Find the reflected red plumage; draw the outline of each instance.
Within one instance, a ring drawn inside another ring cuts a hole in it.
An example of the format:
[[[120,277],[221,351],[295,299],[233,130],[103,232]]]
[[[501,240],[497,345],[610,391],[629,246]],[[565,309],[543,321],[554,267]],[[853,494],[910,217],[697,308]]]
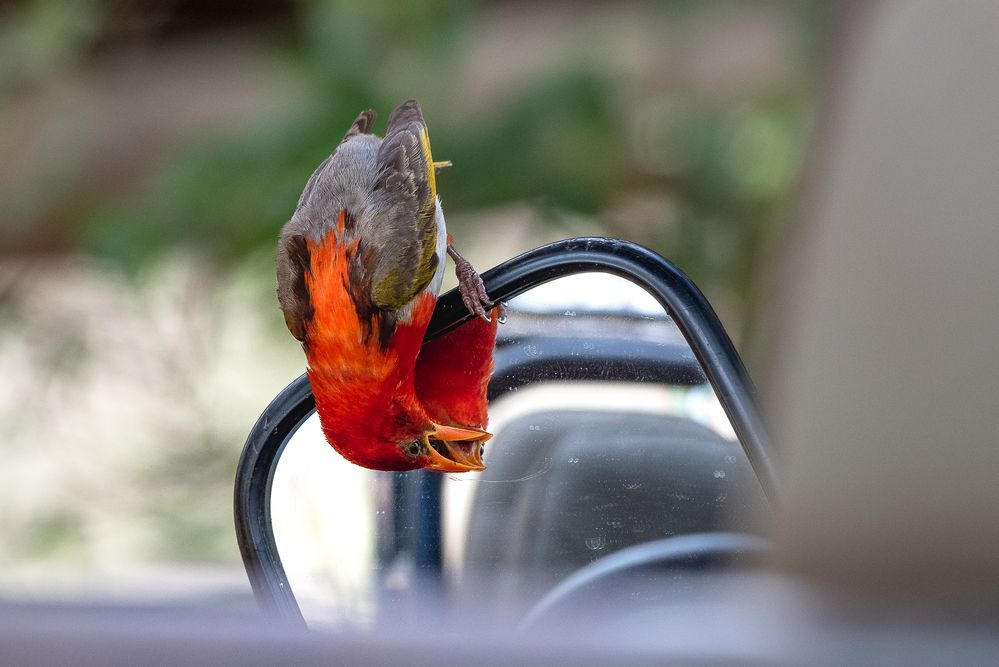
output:
[[[431,418],[439,422],[484,429],[488,424],[486,390],[493,368],[493,355],[499,312],[494,308],[490,323],[476,318],[424,345],[416,361],[415,380],[416,394]]]

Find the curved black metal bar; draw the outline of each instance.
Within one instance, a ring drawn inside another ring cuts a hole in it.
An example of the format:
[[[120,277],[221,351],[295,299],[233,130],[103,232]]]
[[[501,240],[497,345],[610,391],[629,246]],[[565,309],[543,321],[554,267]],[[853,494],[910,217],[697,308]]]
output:
[[[237,541],[250,584],[258,603],[263,610],[294,625],[305,626],[305,622],[284,571],[271,524],[270,500],[271,486],[278,461],[287,442],[297,429],[315,409],[315,402],[307,376],[303,373],[274,398],[252,428],[243,449],[236,473],[234,495],[234,514]]]
[[[777,505],[777,488],[774,467],[755,396],[755,390],[732,343],[707,300],[687,276],[660,255],[630,242],[604,238],[576,238],[549,244],[523,254],[481,274],[488,293],[494,301],[506,301],[531,288],[557,278],[581,272],[607,272],[627,279],[646,289],[671,314],[702,367],[728,417],[771,505]],[[260,607],[293,624],[304,625],[304,620],[282,566],[270,520],[270,493],[274,472],[286,442],[314,409],[314,400],[307,378],[304,374],[287,386],[270,404],[250,431],[237,469],[234,508],[237,539],[250,582]],[[426,335],[427,342],[471,319],[455,289],[440,297]]]

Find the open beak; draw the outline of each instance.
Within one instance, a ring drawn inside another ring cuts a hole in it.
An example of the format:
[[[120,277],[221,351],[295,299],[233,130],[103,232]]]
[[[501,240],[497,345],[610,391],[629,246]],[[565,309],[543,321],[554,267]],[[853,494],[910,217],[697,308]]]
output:
[[[482,444],[492,437],[490,433],[477,429],[441,425],[434,422],[432,431],[425,436],[430,463],[424,468],[439,472],[459,472],[480,471],[486,469],[482,462]]]

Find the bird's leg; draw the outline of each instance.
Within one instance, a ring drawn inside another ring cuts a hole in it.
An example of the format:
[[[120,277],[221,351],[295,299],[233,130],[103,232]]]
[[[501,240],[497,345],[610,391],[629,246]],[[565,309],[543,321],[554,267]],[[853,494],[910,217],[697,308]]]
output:
[[[489,298],[481,278],[469,262],[458,253],[453,246],[451,238],[448,234],[447,252],[454,262],[457,277],[459,281],[459,290],[463,302],[470,312],[487,321],[491,321],[488,311],[493,308],[494,304]],[[500,306],[502,315],[502,303]]]

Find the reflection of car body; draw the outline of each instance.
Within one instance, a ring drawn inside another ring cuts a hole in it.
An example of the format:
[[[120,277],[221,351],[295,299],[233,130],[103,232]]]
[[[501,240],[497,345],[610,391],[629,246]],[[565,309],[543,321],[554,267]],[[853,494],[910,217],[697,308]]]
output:
[[[765,513],[762,491],[697,360],[674,323],[651,297],[626,281],[601,274],[584,274],[546,284],[551,296],[530,313],[514,298],[508,329],[497,343],[496,370],[490,389],[494,439],[491,443],[487,470],[475,479],[451,478],[444,480],[444,523],[461,514],[459,499],[468,498],[462,529],[444,532],[452,548],[445,552],[445,563],[461,571],[463,581],[474,581],[480,593],[489,581],[500,606],[526,604],[579,568],[623,548],[673,536],[734,528],[730,517],[752,518]],[[612,308],[615,296],[623,303],[638,301],[632,290],[650,302],[641,310],[628,306]],[[586,308],[586,296],[606,306]],[[599,285],[614,297],[600,298]]]

